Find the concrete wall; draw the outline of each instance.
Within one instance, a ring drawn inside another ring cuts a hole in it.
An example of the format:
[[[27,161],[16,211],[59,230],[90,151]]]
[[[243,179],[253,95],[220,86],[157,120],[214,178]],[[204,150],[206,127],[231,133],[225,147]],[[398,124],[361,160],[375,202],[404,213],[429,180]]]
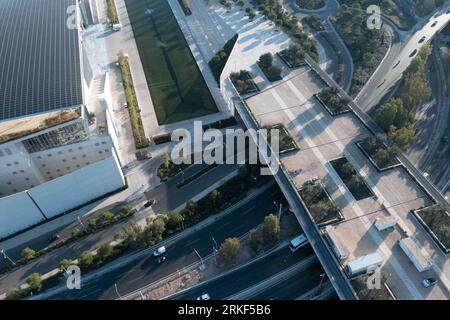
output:
[[[29,193],[46,216],[50,218],[65,212],[118,189],[125,185],[125,181],[115,155],[90,165],[84,168],[31,189]]]
[[[26,192],[22,192],[8,197],[0,198],[0,239],[36,224],[44,220],[44,216],[40,212]]]

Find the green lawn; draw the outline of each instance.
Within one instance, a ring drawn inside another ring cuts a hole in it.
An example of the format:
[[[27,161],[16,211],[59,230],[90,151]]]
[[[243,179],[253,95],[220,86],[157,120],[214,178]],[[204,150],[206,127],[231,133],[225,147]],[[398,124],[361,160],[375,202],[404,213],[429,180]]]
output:
[[[167,1],[155,0],[125,0],[126,5],[149,88],[152,98],[159,125],[176,122],[218,112],[216,105],[202,76]]]

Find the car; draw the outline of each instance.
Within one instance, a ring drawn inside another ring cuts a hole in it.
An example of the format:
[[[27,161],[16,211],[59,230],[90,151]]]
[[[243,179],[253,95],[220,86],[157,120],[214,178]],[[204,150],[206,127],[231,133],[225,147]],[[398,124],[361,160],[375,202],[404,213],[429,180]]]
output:
[[[438,23],[438,21],[434,21],[432,25],[431,26],[431,27],[435,27]]]
[[[158,261],[159,264],[165,261],[167,259],[165,258],[167,257],[163,256],[159,258]]]
[[[58,234],[54,234],[56,235],[53,235],[50,237],[48,239],[49,242],[53,242],[59,239],[60,237],[60,235]]]
[[[410,54],[410,58],[411,57],[415,56],[418,50],[416,49]]]
[[[113,31],[120,31],[122,28],[122,24],[118,23],[119,24],[113,24],[112,27]]]
[[[207,293],[202,294],[201,296],[197,297],[196,301],[197,300],[210,300],[210,295]]]
[[[434,278],[427,278],[422,281],[422,285],[427,288],[432,286],[436,284],[437,282],[438,281]]]
[[[420,38],[419,43],[423,43],[425,41],[426,37],[427,36],[423,36],[422,38],[421,36],[421,40]]]
[[[160,256],[166,252],[166,250],[165,246],[162,246],[160,247],[153,252],[153,256]]]
[[[157,202],[153,199],[151,200],[146,202],[144,205],[145,208],[148,208],[155,204]]]

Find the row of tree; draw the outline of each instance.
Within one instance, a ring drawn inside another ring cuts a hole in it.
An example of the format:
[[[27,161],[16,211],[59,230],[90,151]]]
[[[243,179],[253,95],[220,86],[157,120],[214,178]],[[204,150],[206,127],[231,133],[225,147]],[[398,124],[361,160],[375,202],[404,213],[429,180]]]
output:
[[[428,58],[432,51],[432,45],[425,45],[406,71],[405,70],[403,83],[399,95],[378,109],[375,115],[375,120],[388,134],[388,135],[400,149],[405,150],[415,137],[414,124],[416,107],[425,101],[431,96],[431,90],[425,78],[425,69]]]

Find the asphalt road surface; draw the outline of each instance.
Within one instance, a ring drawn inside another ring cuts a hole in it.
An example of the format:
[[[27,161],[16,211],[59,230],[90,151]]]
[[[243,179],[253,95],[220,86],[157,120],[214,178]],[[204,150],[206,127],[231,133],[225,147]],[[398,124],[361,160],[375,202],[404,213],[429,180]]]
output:
[[[250,287],[268,278],[314,254],[311,246],[307,245],[292,253],[287,246],[270,254],[262,259],[237,270],[227,275],[180,293],[169,298],[176,300],[193,300],[207,292],[213,300],[221,300]],[[318,278],[320,276],[308,274],[306,277]],[[320,264],[319,265],[315,272],[320,274]]]
[[[189,236],[167,246],[167,259],[162,264],[158,264],[157,259],[151,256],[142,259],[108,273],[82,286],[81,290],[67,291],[60,295],[53,297],[53,299],[114,299],[118,298],[115,288],[116,283],[119,295],[125,295],[143,287],[173,273],[182,268],[191,264],[199,259],[194,252],[194,247],[202,257],[212,253],[214,244],[212,236],[219,245],[228,237],[238,237],[246,233],[261,223],[266,215],[276,210],[273,201],[282,202],[286,205],[284,198],[276,185],[275,185],[251,201],[237,208],[222,219],[200,230]]]
[[[450,20],[450,16],[445,10],[428,19],[424,19],[418,23],[414,29],[403,38],[396,33],[391,49],[380,66],[358,95],[356,101],[364,111],[369,112],[381,102],[385,102],[382,99],[386,94],[393,90],[398,80],[400,80],[403,74],[417,54],[421,47],[431,40],[441,29],[445,27]],[[425,41],[418,43],[424,35]],[[438,23],[434,26],[431,26],[436,22]]]
[[[293,300],[301,296],[319,285],[321,280],[320,275],[324,272],[319,262],[316,260],[312,265],[307,268],[296,273],[292,276],[272,287],[252,297],[251,300]]]

